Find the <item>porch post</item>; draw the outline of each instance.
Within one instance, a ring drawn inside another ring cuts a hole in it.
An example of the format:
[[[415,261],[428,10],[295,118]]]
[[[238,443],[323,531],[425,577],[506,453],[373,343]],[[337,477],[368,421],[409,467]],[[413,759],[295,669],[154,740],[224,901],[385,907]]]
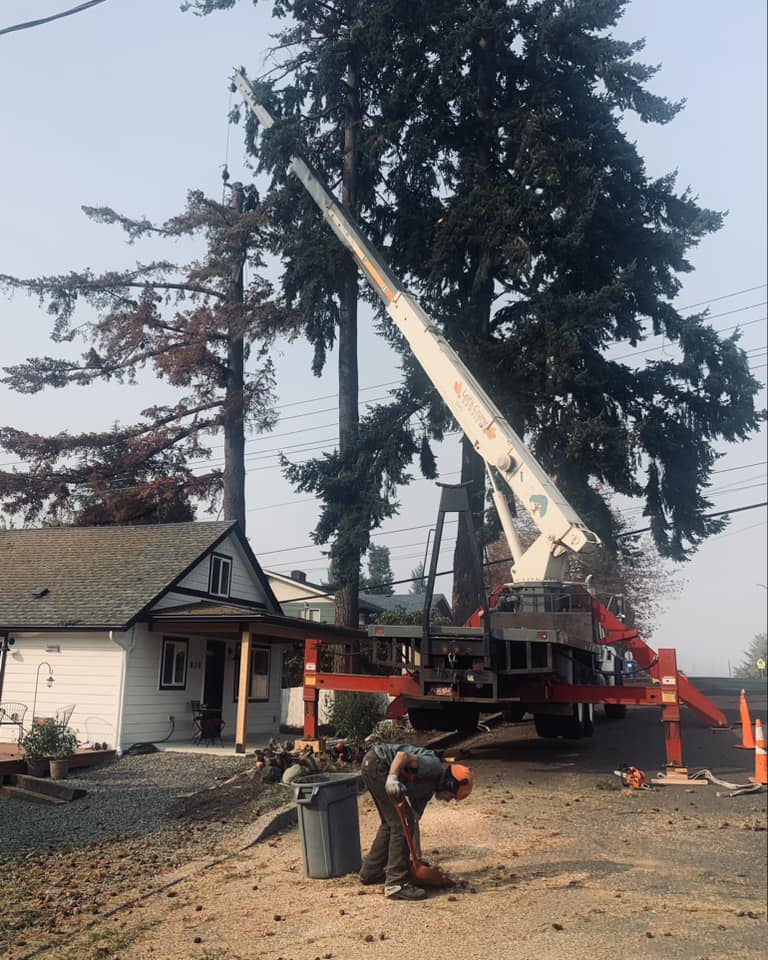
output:
[[[248,708],[248,699],[250,683],[251,645],[252,637],[250,629],[244,629],[241,633],[239,672],[238,697],[236,719],[235,752],[241,754],[246,753],[246,739]]]

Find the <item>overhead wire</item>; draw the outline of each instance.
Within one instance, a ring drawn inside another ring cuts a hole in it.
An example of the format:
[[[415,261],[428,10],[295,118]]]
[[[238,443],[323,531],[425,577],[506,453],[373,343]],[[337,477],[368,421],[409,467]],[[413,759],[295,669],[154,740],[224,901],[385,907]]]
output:
[[[705,520],[768,506],[768,500],[734,509],[706,515]],[[330,584],[328,591],[321,594],[315,593],[293,597],[292,601],[318,598],[324,596],[333,596],[337,590]],[[424,577],[407,577],[376,584],[377,587],[398,585],[412,583]],[[510,563],[514,561],[513,557],[509,556],[497,560],[483,562],[482,567],[487,568],[505,563]],[[625,532],[620,535],[621,538],[627,538],[649,531],[650,527],[637,530]],[[450,569],[435,572],[436,577],[452,575],[454,571]],[[733,533],[743,532],[764,525],[759,523],[738,531],[731,531]],[[711,539],[719,538],[728,534],[719,534]]]
[[[7,34],[40,26],[84,11],[107,1],[105,0],[87,0],[87,1],[67,10],[41,18],[29,21],[18,23],[8,27],[0,28],[0,36]]]

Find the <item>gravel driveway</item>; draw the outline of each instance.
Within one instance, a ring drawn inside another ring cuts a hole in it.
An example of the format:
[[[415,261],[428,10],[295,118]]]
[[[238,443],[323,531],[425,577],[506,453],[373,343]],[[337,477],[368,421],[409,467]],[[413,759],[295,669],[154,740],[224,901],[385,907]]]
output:
[[[33,804],[15,799],[0,803],[0,862],[12,860],[20,856],[65,848],[76,849],[97,841],[132,835],[149,836],[179,825],[170,823],[165,812],[177,797],[204,789],[253,765],[253,758],[208,756],[204,754],[159,752],[124,757],[105,766],[75,771],[65,784],[84,788],[88,794],[75,802],[54,806]]]

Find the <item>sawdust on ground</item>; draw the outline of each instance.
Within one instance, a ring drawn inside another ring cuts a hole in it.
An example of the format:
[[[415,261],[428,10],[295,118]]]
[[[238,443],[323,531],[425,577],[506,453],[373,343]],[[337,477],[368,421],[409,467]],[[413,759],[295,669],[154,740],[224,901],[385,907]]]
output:
[[[215,816],[231,818],[230,836],[215,849],[201,849],[176,868],[167,865],[128,889],[112,890],[109,877],[115,862],[102,863],[103,892],[90,909],[63,918],[51,929],[31,930],[7,952],[8,960],[303,960],[441,960],[452,955],[467,960],[555,960],[587,957],[602,960],[629,952],[638,960],[761,960],[765,957],[765,796],[741,798],[738,805],[724,808],[700,790],[639,792],[617,789],[618,780],[577,769],[565,747],[543,774],[534,762],[514,768],[502,753],[478,751],[473,763],[478,787],[464,805],[430,803],[422,825],[423,845],[429,860],[462,880],[453,890],[433,891],[425,902],[387,902],[380,888],[361,887],[354,875],[325,881],[306,878],[296,827],[243,850],[243,831],[234,800],[228,811],[216,800]],[[370,797],[359,797],[362,849],[369,845],[378,822]],[[201,826],[189,825],[191,841]],[[188,814],[202,809],[188,801]]]

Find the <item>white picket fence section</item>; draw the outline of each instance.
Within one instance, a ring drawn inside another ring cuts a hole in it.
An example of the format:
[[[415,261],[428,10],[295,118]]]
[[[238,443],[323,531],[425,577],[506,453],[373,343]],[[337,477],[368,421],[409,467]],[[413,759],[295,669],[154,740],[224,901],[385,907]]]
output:
[[[281,725],[303,728],[304,718],[303,687],[283,688],[281,702],[281,716],[280,721]],[[333,701],[334,691],[320,690],[319,697],[318,718],[320,724],[328,723],[329,711]],[[383,694],[381,694],[385,707],[392,698]]]

